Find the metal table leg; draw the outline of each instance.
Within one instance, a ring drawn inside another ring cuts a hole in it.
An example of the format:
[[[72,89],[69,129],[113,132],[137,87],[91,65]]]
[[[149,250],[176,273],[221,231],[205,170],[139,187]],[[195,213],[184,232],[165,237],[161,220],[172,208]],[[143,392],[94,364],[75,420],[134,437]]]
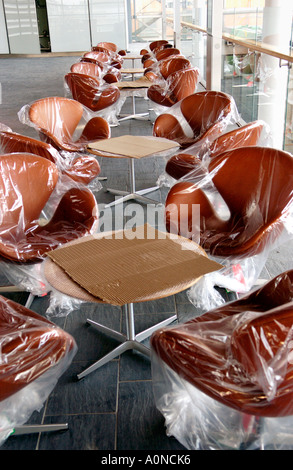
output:
[[[140,342],[149,337],[155,330],[169,324],[177,319],[177,315],[174,315],[163,321],[137,334],[135,332],[135,328],[133,304],[128,304],[125,306],[126,310],[126,328],[127,332],[126,335],[120,333],[114,330],[108,328],[98,323],[88,319],[87,322],[97,330],[121,342],[122,343],[112,351],[97,361],[82,372],[77,375],[78,379],[83,378],[89,374],[122,354],[128,350],[135,350],[149,357],[150,355],[150,349]]]

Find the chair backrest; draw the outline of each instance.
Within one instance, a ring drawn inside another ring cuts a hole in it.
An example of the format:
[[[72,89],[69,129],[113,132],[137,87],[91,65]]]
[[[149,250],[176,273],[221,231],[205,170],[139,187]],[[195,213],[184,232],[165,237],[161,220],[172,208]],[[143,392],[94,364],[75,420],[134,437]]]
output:
[[[15,421],[22,422],[28,418],[34,409],[38,409],[41,401],[45,399],[54,384],[70,364],[77,348],[73,337],[49,321],[45,317],[34,312],[15,302],[0,296],[0,326],[1,348],[0,381],[0,402],[11,397],[10,407],[6,407],[6,420],[10,416],[10,427]],[[50,370],[50,375],[44,376],[41,383],[36,386],[32,392],[32,387],[27,393],[27,400],[19,399],[17,392],[30,384]],[[16,420],[16,410],[20,412]]]
[[[164,46],[168,44],[168,41],[166,40],[158,40],[151,42],[149,45],[149,49],[152,51],[158,47]]]
[[[189,96],[182,100],[181,107],[181,112],[193,130],[195,134],[201,133],[211,125],[226,117],[230,113],[232,108],[231,99],[227,94],[215,91],[209,91],[205,92],[199,92]]]
[[[56,138],[62,140],[71,140],[73,134],[83,115],[83,107],[81,103],[71,99],[60,97],[48,97],[36,101],[31,104],[28,112],[30,121],[42,132],[46,133],[51,138]]]
[[[194,68],[188,68],[175,72],[169,76],[167,81],[168,83],[168,87],[170,91],[174,97],[174,103],[179,101],[192,94],[195,93],[197,86],[199,77],[199,73],[198,69]]]
[[[213,183],[229,207],[231,213],[250,221],[257,220],[263,225],[272,223],[276,219],[287,209],[289,204],[292,203],[293,171],[293,157],[289,153],[279,150],[267,147],[244,147],[224,152],[215,159],[211,160],[209,167],[210,172],[215,171],[213,178]]]
[[[58,180],[58,170],[55,164],[46,159],[39,156],[26,153],[12,153],[0,155],[0,205],[1,221],[0,225],[1,237],[13,238],[18,233],[22,233],[22,230],[27,230],[32,222],[37,220],[54,189]]]
[[[79,62],[71,65],[70,71],[73,73],[80,73],[92,76],[99,78],[101,75],[102,71],[98,64],[91,62]]]
[[[191,67],[191,64],[189,60],[182,56],[174,56],[176,57],[171,57],[162,61],[160,64],[160,72],[162,76],[165,80],[172,74],[180,70],[180,71]]]
[[[101,47],[113,52],[117,52],[118,49],[116,44],[115,44],[111,42],[99,42],[97,45],[97,47]]]
[[[234,129],[231,131],[223,134],[213,141],[208,151],[211,157],[213,158],[227,150],[231,150],[238,147],[257,146],[263,129],[265,124],[262,120],[257,120],[241,127]]]
[[[168,48],[160,50],[155,54],[157,61],[160,61],[165,59],[170,56],[176,55],[180,55],[180,50],[172,47],[173,48]]]
[[[87,53],[83,54],[82,58],[92,59],[99,62],[105,63],[105,64],[110,62],[109,60],[109,56],[107,53],[100,51],[91,51],[89,52],[85,52]]]
[[[117,101],[120,95],[119,89],[115,86],[109,85],[103,89],[100,88],[98,79],[94,77],[82,74],[77,73],[68,73],[65,77],[66,82],[70,88],[73,98],[81,103],[85,106],[93,111],[99,111],[106,108],[110,106]]]
[[[11,132],[0,132],[0,145],[2,153],[14,153],[18,152],[25,153],[30,153],[38,155],[47,159],[55,163],[59,159],[59,154],[57,150],[49,144],[23,135]]]

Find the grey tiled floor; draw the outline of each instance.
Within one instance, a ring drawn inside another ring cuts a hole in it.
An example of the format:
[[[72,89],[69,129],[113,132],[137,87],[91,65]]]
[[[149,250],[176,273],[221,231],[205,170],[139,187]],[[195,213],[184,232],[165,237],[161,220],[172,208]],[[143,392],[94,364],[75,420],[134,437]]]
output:
[[[166,435],[163,418],[157,410],[153,399],[150,361],[139,354],[125,353],[79,382],[76,378],[76,374],[113,348],[116,342],[96,332],[85,324],[86,318],[91,318],[114,329],[124,328],[123,312],[120,308],[107,305],[95,305],[88,303],[79,308],[74,308],[68,316],[51,318],[75,337],[78,347],[78,351],[71,366],[62,377],[40,412],[34,412],[31,422],[68,422],[69,430],[62,432],[14,437],[10,437],[0,449],[5,450],[153,450],[183,450],[182,445],[175,439]],[[77,57],[59,57],[57,58],[20,58],[0,59],[0,79],[2,86],[2,101],[0,107],[0,121],[20,133],[37,138],[35,130],[20,123],[16,114],[24,104],[45,96],[64,95],[63,77]],[[137,332],[175,313],[182,319],[200,314],[183,293],[161,300],[135,305],[135,317]],[[108,178],[102,185],[121,189],[127,187],[129,174],[126,160],[105,159],[100,159],[102,174]],[[136,180],[138,189],[155,185],[157,178],[164,169],[165,162],[163,158],[150,158],[136,164]],[[271,253],[262,274],[265,279],[269,279],[286,269],[293,268],[292,257],[292,242]],[[152,135],[152,121],[129,120],[118,126],[112,128],[112,136],[127,134],[144,135]],[[31,308],[45,316],[49,301],[49,297],[35,298]],[[114,197],[102,190],[96,194],[99,204],[112,200]],[[152,197],[164,202],[167,191],[162,189],[153,193]],[[140,97],[137,101],[138,110],[148,110],[149,102]],[[123,111],[128,111],[130,104],[127,100]],[[15,300],[23,301],[20,293]]]

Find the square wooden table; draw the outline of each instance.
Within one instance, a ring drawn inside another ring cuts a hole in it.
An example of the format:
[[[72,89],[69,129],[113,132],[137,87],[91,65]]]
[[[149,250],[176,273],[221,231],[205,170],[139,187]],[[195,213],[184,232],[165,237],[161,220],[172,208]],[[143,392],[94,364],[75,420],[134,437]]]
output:
[[[147,204],[151,203],[156,205],[160,203],[144,195],[159,189],[159,186],[136,191],[135,184],[135,169],[134,164],[135,160],[152,156],[157,156],[161,157],[166,155],[171,156],[179,147],[178,143],[167,139],[150,136],[137,136],[126,135],[102,140],[88,144],[87,151],[98,156],[116,158],[128,158],[130,177],[129,183],[130,191],[125,191],[107,188],[107,191],[114,195],[122,197],[105,206],[110,207],[126,201],[134,199]]]

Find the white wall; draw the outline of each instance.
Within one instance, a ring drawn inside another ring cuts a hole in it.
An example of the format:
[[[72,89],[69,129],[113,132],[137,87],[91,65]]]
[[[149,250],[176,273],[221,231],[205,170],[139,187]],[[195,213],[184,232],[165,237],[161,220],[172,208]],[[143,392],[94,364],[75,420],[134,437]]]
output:
[[[38,27],[37,20],[35,2],[34,0],[4,0],[4,5],[10,50],[11,53],[18,53],[35,54],[40,52]]]
[[[5,18],[3,6],[2,2],[0,2],[0,53],[2,54],[9,53],[9,49],[7,35]]]
[[[91,48],[88,4],[88,0],[47,0],[47,10],[50,36],[51,48],[51,52],[64,52],[87,51]]]

